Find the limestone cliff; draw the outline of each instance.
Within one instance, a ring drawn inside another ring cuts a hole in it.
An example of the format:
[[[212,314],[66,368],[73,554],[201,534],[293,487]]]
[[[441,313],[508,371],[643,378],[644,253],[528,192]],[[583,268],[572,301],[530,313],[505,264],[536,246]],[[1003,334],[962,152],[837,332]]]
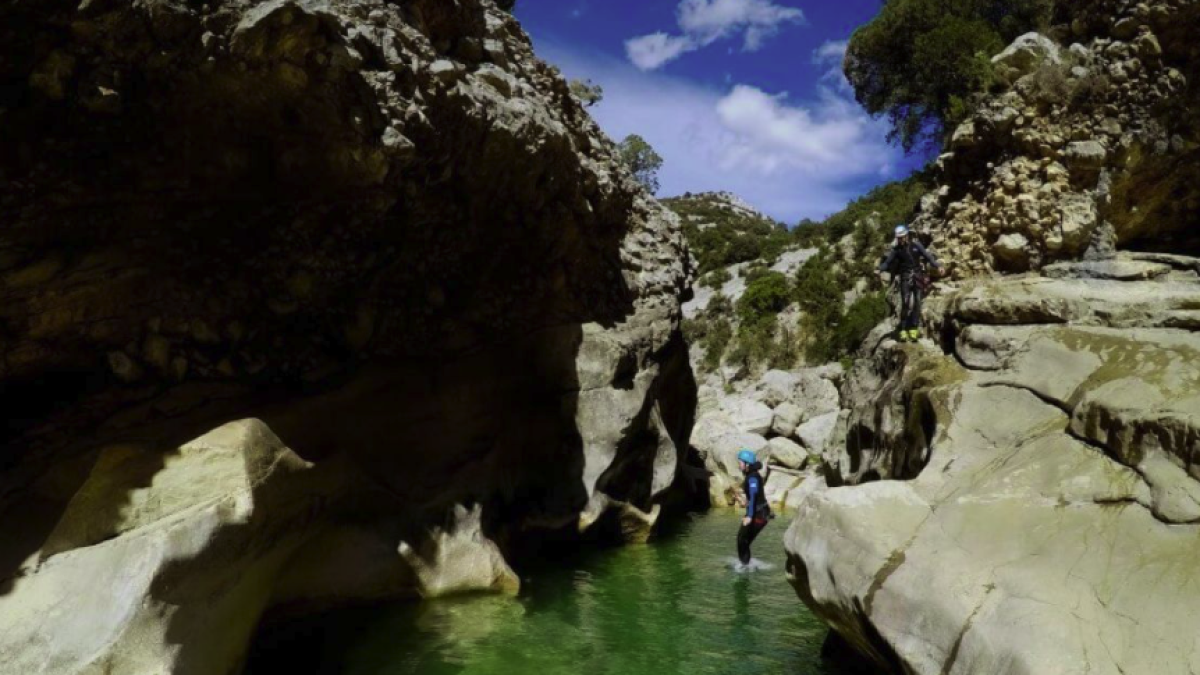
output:
[[[826,447],[822,479],[802,485],[797,517],[786,535],[788,573],[800,596],[845,642],[889,672],[921,674],[1200,674],[1200,644],[1196,640],[1200,584],[1193,561],[1200,555],[1200,377],[1199,264],[1195,239],[1200,55],[1193,36],[1200,21],[1200,4],[1186,0],[1126,1],[1091,0],[1058,2],[1058,23],[1044,35],[1027,34],[993,58],[1003,91],[982,98],[974,116],[956,130],[937,166],[941,187],[924,199],[916,226],[931,236],[937,253],[959,279],[940,286],[926,309],[927,341],[902,346],[889,339],[890,323],[876,328],[840,389],[847,413],[844,434]]]
[[[1200,338],[1178,325],[1200,298],[1195,259],[1120,259],[1116,263],[1062,263],[1044,277],[973,280],[941,297],[931,322],[947,341],[948,355],[931,343],[905,347],[887,340],[850,378],[874,379],[878,387],[859,389],[846,446],[827,453],[828,481],[810,483],[786,538],[790,577],[802,598],[846,640],[892,673],[1189,674],[1200,668],[1194,627],[1200,619],[1200,580],[1193,562],[1200,553],[1200,475],[1196,457],[1200,415]]]
[[[1196,112],[1200,107],[1200,52],[1193,34],[1200,21],[1200,5],[1192,0],[1070,0],[1057,3],[1057,24],[1045,35],[1027,34],[994,58],[1003,92],[983,98],[975,114],[955,130],[946,153],[939,160],[941,187],[925,199],[916,227],[929,232],[941,254],[952,262],[958,276],[990,271],[1025,271],[1059,260],[1110,255],[1114,247],[1197,252],[1193,223],[1200,200],[1196,191],[1200,153],[1200,132]]]
[[[696,397],[678,322],[692,272],[677,218],[643,194],[554,69],[537,60],[517,22],[486,0],[135,2],[51,2],[0,8],[0,184],[5,226],[0,235],[0,381],[9,424],[0,443],[0,509],[7,524],[0,552],[0,671],[47,672],[234,672],[262,612],[364,598],[514,586],[510,557],[536,531],[598,529],[642,537],[678,487]]]

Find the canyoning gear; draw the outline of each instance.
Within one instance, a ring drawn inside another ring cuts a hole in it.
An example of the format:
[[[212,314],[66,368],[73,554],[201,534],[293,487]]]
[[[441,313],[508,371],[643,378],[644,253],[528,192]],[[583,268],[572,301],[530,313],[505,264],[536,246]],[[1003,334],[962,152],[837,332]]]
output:
[[[891,249],[879,267],[879,271],[892,273],[897,282],[900,295],[899,320],[899,329],[903,335],[905,331],[917,328],[920,324],[922,298],[932,289],[932,283],[926,271],[926,266],[941,270],[941,265],[931,253],[915,238],[897,242]]]
[[[737,540],[737,546],[738,558],[742,565],[748,565],[751,560],[751,545],[767,524],[767,520],[763,519],[752,519],[749,524],[742,524],[738,531]]]
[[[928,295],[932,291],[933,285],[932,279],[930,275],[926,273],[919,273],[915,276],[915,280],[918,289],[923,297]]]
[[[745,516],[749,518],[761,518],[765,520],[769,519],[771,512],[765,493],[765,482],[758,470],[761,466],[757,463],[746,472],[743,484],[743,490],[746,497],[746,511]]]
[[[934,268],[940,269],[941,265],[936,259],[920,242],[914,239],[905,242],[895,244],[878,267],[878,271],[902,275],[906,273],[914,273],[920,271],[923,264],[927,264]]]
[[[895,237],[898,239],[908,235],[909,231],[907,227],[903,225],[899,225],[894,229]]]
[[[737,459],[741,462],[743,462],[749,465],[753,465],[757,463],[757,458],[755,452],[745,449],[738,453]]]
[[[773,516],[765,492],[765,482],[759,472],[763,465],[755,461],[749,464],[743,484],[743,490],[746,497],[746,512],[737,537],[738,558],[744,564],[748,564],[751,558],[750,545]]]

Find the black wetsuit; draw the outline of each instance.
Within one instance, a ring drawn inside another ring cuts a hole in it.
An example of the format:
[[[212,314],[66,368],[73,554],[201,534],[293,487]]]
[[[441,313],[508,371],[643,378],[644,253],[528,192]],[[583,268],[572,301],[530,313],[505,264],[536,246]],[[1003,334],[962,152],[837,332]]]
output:
[[[880,272],[889,272],[898,277],[898,284],[901,297],[900,320],[899,330],[904,331],[919,328],[921,320],[921,309],[922,301],[921,292],[915,276],[922,271],[925,263],[940,269],[940,265],[931,253],[918,241],[912,239],[903,244],[894,245],[879,267]]]
[[[746,475],[743,486],[747,501],[746,517],[750,518],[751,522],[740,527],[737,538],[738,557],[742,564],[748,564],[751,559],[751,544],[770,520],[770,508],[766,498],[764,481],[758,471],[762,464],[756,464]]]

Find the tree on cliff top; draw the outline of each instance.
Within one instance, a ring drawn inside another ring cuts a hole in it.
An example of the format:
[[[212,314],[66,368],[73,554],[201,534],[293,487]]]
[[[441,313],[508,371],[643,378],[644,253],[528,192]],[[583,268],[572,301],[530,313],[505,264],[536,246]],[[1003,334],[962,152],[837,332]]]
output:
[[[629,135],[618,146],[618,153],[638,181],[652,194],[657,192],[659,185],[657,175],[663,164],[663,160],[643,138],[637,135]]]
[[[497,6],[502,10],[511,12],[514,8],[517,0],[496,0]]]
[[[885,115],[891,126],[890,139],[910,151],[922,142],[940,142],[947,130],[969,113],[971,95],[986,90],[992,82],[991,58],[1013,39],[1026,32],[1043,28],[1049,21],[1053,7],[1053,0],[887,0],[874,20],[856,30],[849,43],[844,68],[858,100],[872,115]]]
[[[581,102],[586,107],[591,107],[602,101],[603,97],[603,88],[598,84],[593,83],[591,80],[581,80],[575,79],[568,82],[570,93]]]

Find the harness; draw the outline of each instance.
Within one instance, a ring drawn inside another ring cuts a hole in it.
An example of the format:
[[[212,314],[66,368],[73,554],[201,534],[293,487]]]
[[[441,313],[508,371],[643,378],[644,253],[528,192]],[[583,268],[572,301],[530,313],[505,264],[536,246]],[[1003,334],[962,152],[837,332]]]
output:
[[[914,251],[914,242],[909,242],[901,246],[897,246],[897,256],[898,278],[903,278],[904,282],[912,284],[922,296],[927,296],[932,289],[932,280],[926,269],[923,258]]]

